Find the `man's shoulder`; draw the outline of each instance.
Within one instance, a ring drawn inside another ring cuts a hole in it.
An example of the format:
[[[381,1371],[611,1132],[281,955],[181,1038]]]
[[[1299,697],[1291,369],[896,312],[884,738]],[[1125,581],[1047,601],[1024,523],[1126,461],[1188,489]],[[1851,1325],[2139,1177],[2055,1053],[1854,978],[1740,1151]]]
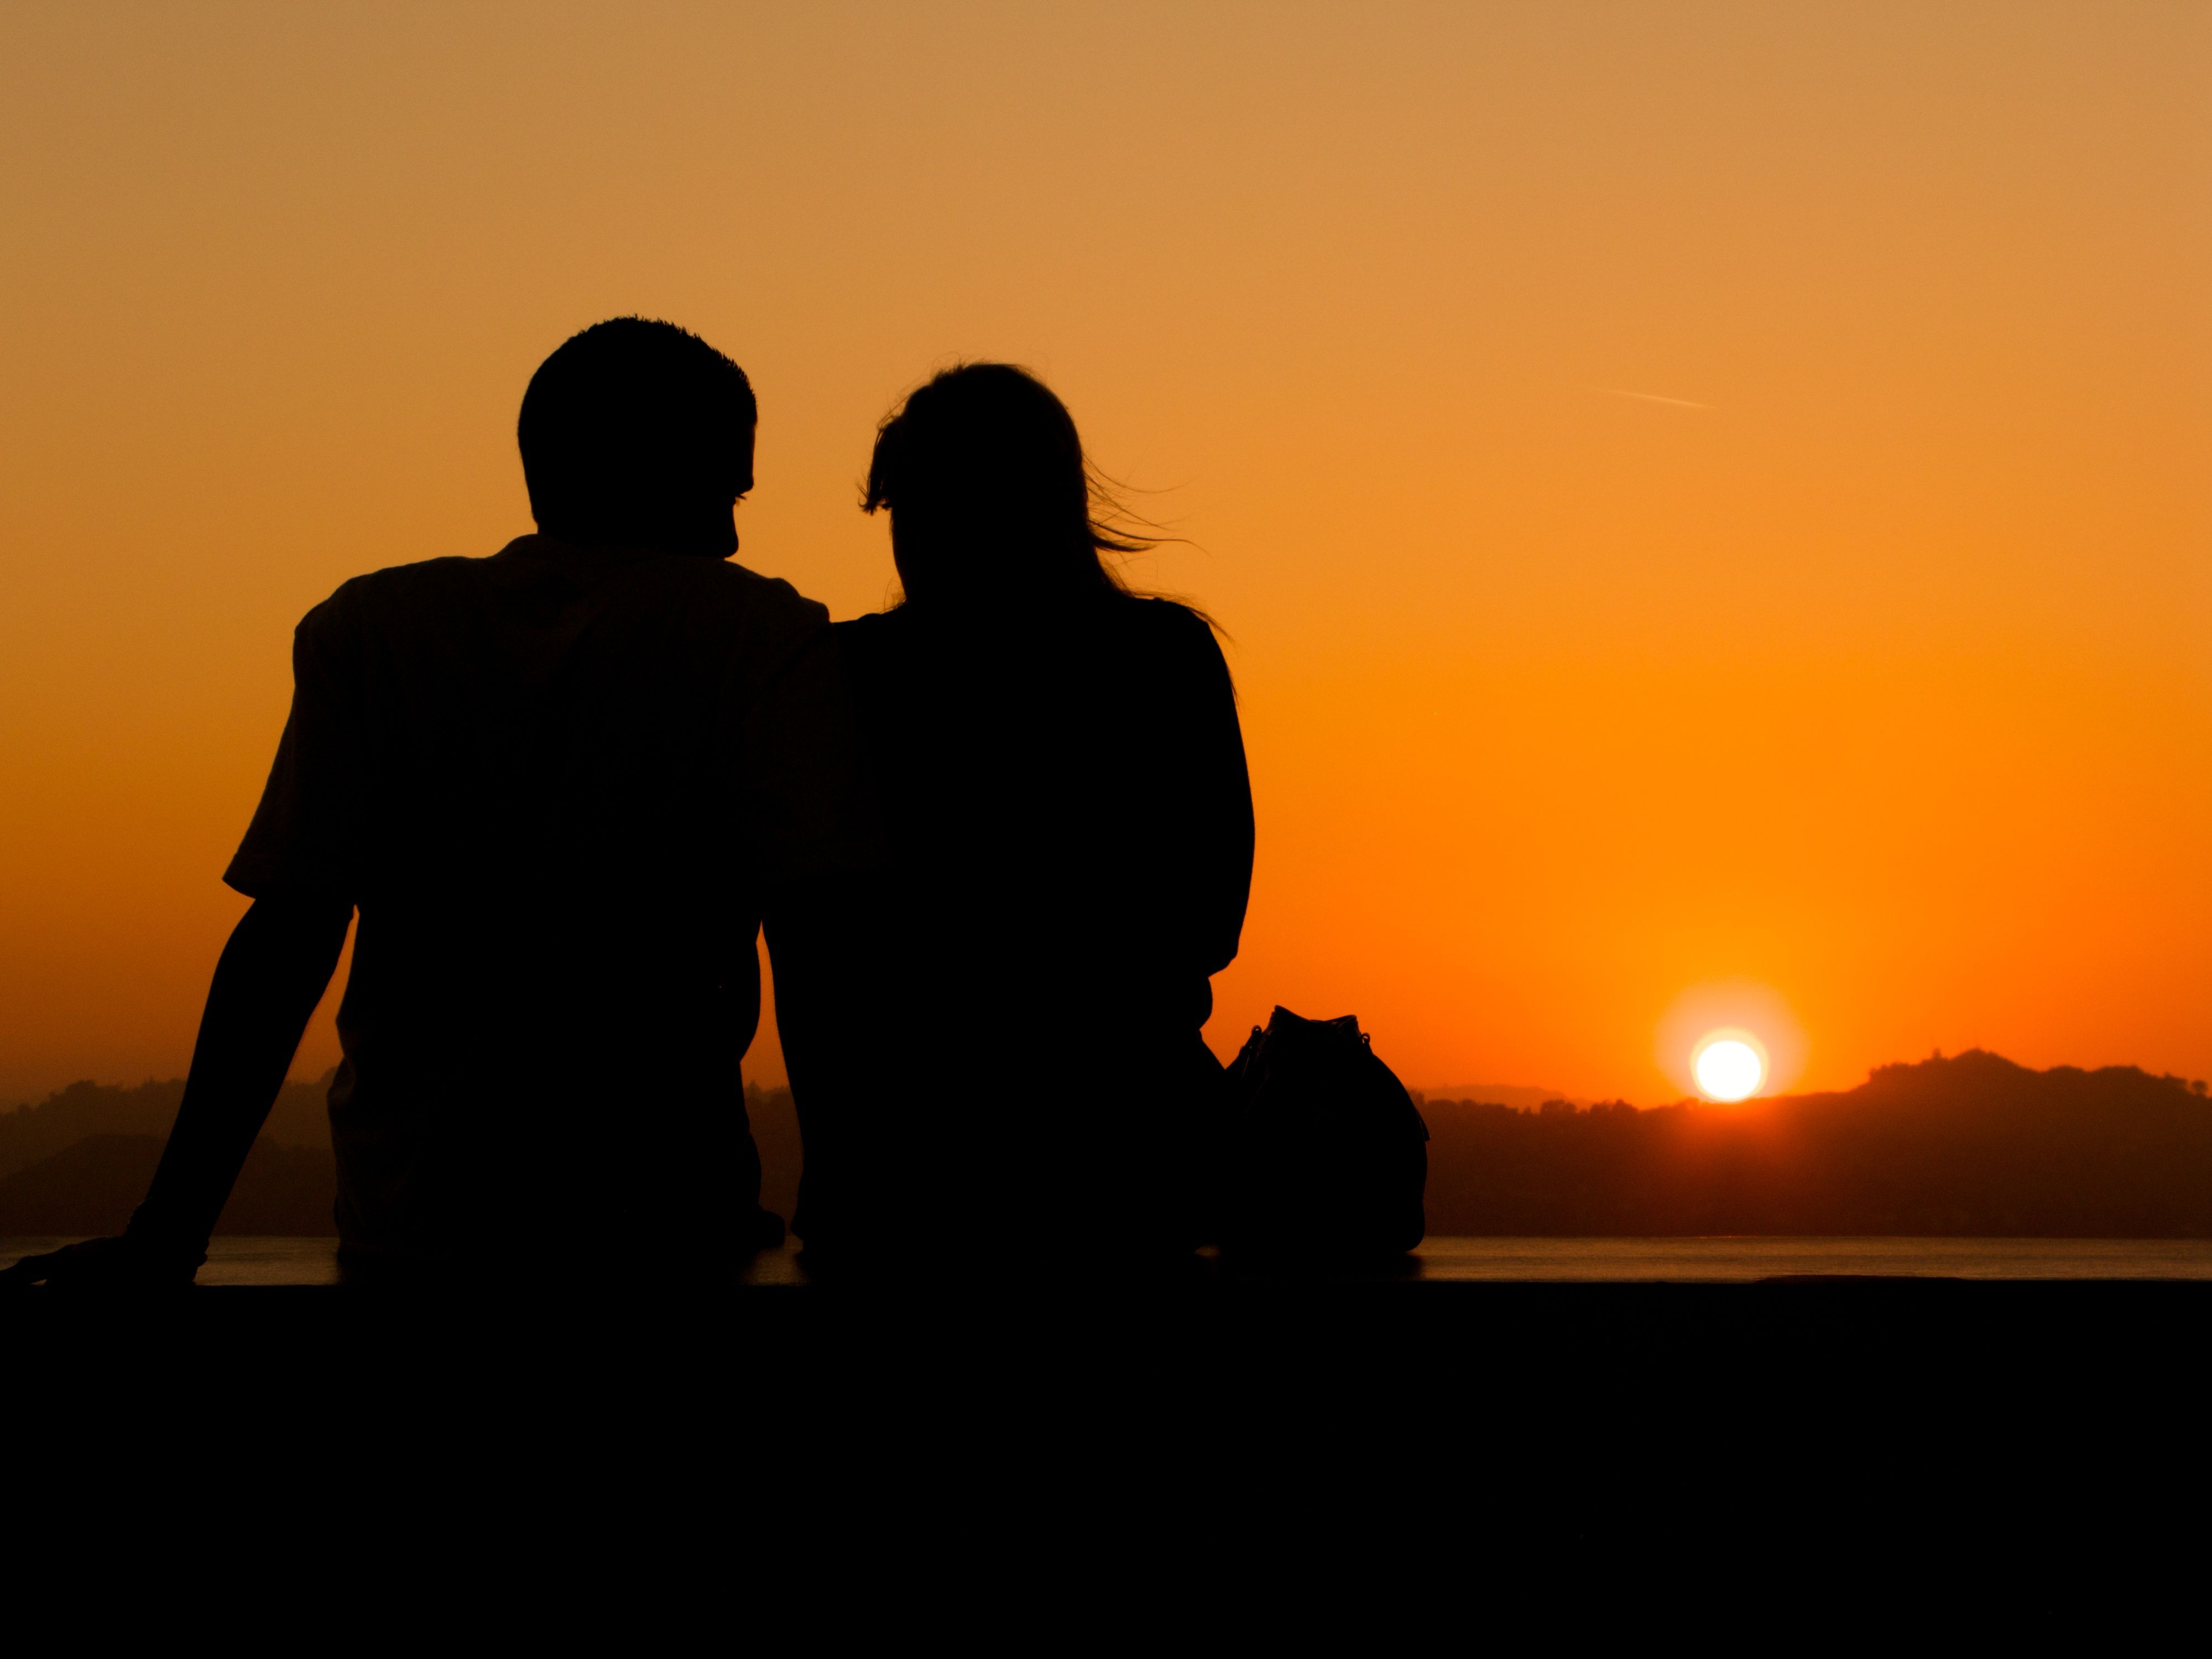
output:
[[[481,587],[502,588],[497,570],[533,538],[524,537],[491,557],[447,556],[394,565],[350,578],[307,614],[302,628],[342,625],[344,619],[384,613],[404,617],[436,611],[441,603],[485,599]],[[723,617],[741,616],[774,632],[809,629],[827,625],[827,608],[803,596],[786,580],[764,575],[727,561],[647,556],[631,568],[634,575],[650,583],[679,591],[686,603],[704,605]]]
[[[705,656],[720,660],[738,682],[758,689],[828,637],[830,624],[826,606],[804,597],[789,583],[726,561],[690,560],[663,574],[672,587],[662,591],[675,601],[682,636]]]
[[[482,560],[459,556],[447,556],[392,566],[349,578],[305,614],[298,626],[298,633],[307,637],[325,637],[378,614],[414,615],[437,594],[456,590],[469,579],[471,569],[482,564]]]
[[[800,594],[787,580],[763,574],[731,561],[685,561],[687,575],[724,606],[756,617],[769,628],[811,630],[829,624],[827,607]]]
[[[835,623],[831,625],[833,633],[842,645],[871,647],[899,638],[905,630],[902,625],[903,612],[895,611],[884,613],[871,613]]]

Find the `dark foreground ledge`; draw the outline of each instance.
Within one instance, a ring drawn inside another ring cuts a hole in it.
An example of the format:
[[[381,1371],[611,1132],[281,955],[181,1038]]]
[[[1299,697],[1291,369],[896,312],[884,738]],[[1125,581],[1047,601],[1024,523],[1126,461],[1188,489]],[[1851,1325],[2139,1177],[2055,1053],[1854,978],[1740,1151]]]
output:
[[[644,1260],[524,1282],[462,1281],[404,1292],[339,1286],[331,1240],[218,1239],[195,1288],[143,1302],[36,1291],[0,1298],[0,1334],[59,1358],[119,1342],[173,1343],[220,1365],[264,1348],[283,1348],[293,1360],[405,1349],[481,1358],[566,1346],[574,1366],[617,1351],[681,1365],[839,1364],[856,1348],[959,1367],[1072,1346],[1102,1364],[1153,1352],[1194,1366],[1257,1364],[1291,1376],[1358,1368],[1431,1386],[1649,1390],[1693,1376],[1790,1396],[1848,1376],[1970,1371],[2010,1388],[2077,1369],[2197,1375],[2212,1326],[2212,1247],[2198,1241],[1433,1239],[1412,1256],[1357,1269],[1261,1273],[1203,1256],[1168,1277],[1100,1279],[1043,1246],[1000,1255],[966,1245],[920,1251],[896,1275],[861,1277],[818,1271],[793,1249],[763,1253],[738,1284],[680,1283]]]
[[[576,1286],[460,1285],[424,1297],[272,1283],[217,1285],[137,1303],[35,1293],[0,1299],[0,1334],[23,1455],[52,1462],[46,1492],[234,1493],[257,1517],[321,1524],[336,1490],[404,1498],[416,1526],[427,1492],[445,1493],[457,1525],[491,1495],[551,1512],[591,1492],[593,1519],[711,1513],[714,1525],[844,1538],[860,1516],[878,1517],[906,1547],[980,1504],[1028,1539],[1130,1510],[1158,1547],[1209,1549],[1241,1527],[1452,1554],[1437,1571],[1465,1572],[1468,1551],[1679,1546],[1841,1560],[1856,1550],[1957,1562],[1996,1538],[2161,1545],[2172,1495],[2200,1511],[2208,1479],[2206,1386],[2212,1279],[2186,1277],[1980,1278],[1786,1272],[1749,1277],[1535,1278],[1565,1250],[1578,1273],[1639,1271],[1614,1241],[1522,1241],[1522,1278],[1497,1277],[1515,1241],[1439,1242],[1411,1262],[1368,1274],[1242,1276],[1209,1266],[1170,1282],[1111,1283],[1054,1274],[1050,1254],[943,1249],[897,1283],[811,1282],[789,1252],[762,1257],[746,1285],[672,1294],[649,1268]],[[1698,1241],[1705,1270],[1744,1241]]]

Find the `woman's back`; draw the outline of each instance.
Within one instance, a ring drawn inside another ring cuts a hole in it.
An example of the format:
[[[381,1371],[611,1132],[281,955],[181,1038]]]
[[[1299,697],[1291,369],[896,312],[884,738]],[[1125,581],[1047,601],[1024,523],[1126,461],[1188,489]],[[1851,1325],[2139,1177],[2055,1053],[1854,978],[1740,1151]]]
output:
[[[1234,957],[1249,887],[1254,820],[1232,689],[1218,647],[1203,620],[1170,601],[1101,594],[1014,616],[1003,609],[919,604],[837,626],[839,644],[891,848],[892,890],[885,911],[899,1115],[915,1130],[903,1158],[934,1189],[932,1207],[992,1231],[1097,1231],[1187,1247],[1195,1241],[1218,1071],[1198,1033],[1211,1011],[1210,976]]]
[[[836,629],[863,749],[889,834],[892,879],[849,941],[811,951],[781,1009],[808,1154],[798,1227],[811,1250],[825,1238],[866,1249],[950,1234],[1115,1260],[1188,1249],[1201,1239],[1223,1079],[1199,1032],[1211,1009],[1210,976],[1234,957],[1249,887],[1254,821],[1231,686],[1209,625],[1184,606],[1130,597],[1103,556],[1148,544],[1113,528],[1117,510],[1089,468],[1072,415],[1036,378],[1008,364],[970,363],[936,374],[878,427],[863,507],[890,513],[892,551],[907,602]]]

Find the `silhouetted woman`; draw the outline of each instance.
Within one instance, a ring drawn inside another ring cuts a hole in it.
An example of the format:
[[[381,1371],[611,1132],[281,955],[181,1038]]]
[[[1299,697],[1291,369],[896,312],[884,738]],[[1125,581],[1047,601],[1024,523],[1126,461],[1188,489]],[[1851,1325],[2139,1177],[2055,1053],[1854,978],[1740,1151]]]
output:
[[[1231,678],[1208,623],[1184,605],[1129,593],[1101,556],[1140,548],[1107,529],[1073,421],[1056,395],[1020,368],[982,362],[946,371],[912,394],[878,432],[866,508],[887,508],[903,602],[836,629],[891,847],[883,1023],[897,1060],[874,1121],[878,1212],[948,1236],[1041,1250],[1048,1258],[1185,1253],[1200,1242],[1222,1071],[1199,1034],[1212,1007],[1209,978],[1235,957],[1247,904],[1254,844],[1253,808]]]

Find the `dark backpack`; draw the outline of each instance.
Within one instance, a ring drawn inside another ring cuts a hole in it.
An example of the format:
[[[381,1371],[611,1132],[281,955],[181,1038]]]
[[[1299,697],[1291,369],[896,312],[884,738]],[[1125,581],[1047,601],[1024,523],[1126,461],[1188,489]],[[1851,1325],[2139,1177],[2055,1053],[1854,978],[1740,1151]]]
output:
[[[1264,1030],[1257,1027],[1229,1070],[1230,1115],[1224,1247],[1233,1254],[1281,1258],[1388,1257],[1409,1252],[1424,1237],[1428,1130],[1403,1085],[1374,1053],[1353,1016],[1314,1022],[1277,1006]]]

